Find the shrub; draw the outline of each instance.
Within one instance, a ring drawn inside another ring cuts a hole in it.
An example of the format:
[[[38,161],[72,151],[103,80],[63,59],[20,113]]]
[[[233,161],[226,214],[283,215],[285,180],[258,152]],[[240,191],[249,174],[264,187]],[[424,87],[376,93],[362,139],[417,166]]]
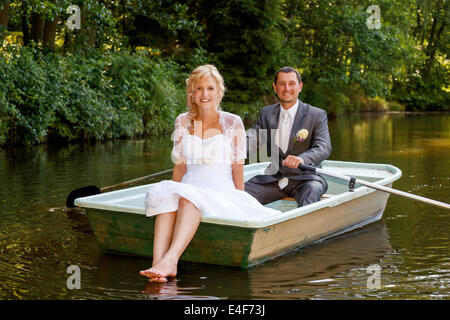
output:
[[[398,102],[394,101],[389,101],[388,104],[388,109],[391,111],[405,111],[406,107],[406,106]]]
[[[125,52],[92,52],[87,56],[67,54],[63,56],[51,53],[43,54],[31,47],[23,47],[9,50],[0,54],[0,146],[8,142],[32,144],[43,142],[50,136],[72,140],[96,140],[139,136],[143,134],[160,134],[172,130],[175,116],[185,109],[184,94],[184,81],[187,75],[181,71],[181,67],[172,62]]]
[[[41,66],[42,62],[37,52],[34,48],[22,48],[15,52],[9,60],[6,56],[2,57],[3,72],[2,73],[2,108],[3,118],[6,123],[2,125],[3,130],[8,130],[7,138],[16,138],[27,143],[38,143],[45,137],[47,128],[52,123],[53,110],[53,106],[50,102],[51,96],[47,89],[49,85],[45,70]]]
[[[361,110],[359,111],[366,112],[380,112],[388,110],[388,106],[387,101],[383,99],[378,97],[372,98],[362,97],[361,100]]]

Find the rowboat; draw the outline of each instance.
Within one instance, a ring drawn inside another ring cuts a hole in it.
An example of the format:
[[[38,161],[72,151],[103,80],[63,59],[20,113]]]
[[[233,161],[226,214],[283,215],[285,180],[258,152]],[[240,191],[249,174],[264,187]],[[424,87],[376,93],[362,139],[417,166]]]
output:
[[[341,180],[327,175],[328,189],[320,201],[299,208],[293,198],[286,198],[266,205],[282,211],[279,215],[257,220],[235,220],[223,218],[202,217],[200,225],[193,239],[181,257],[182,261],[196,262],[246,268],[277,257],[310,244],[365,226],[381,219],[390,193],[374,189],[358,183],[352,186]],[[102,252],[152,257],[153,241],[154,217],[146,217],[144,210],[144,197],[149,185],[148,184],[75,199],[74,204],[86,210],[90,224],[96,236],[98,244]],[[342,175],[348,175],[380,186],[391,187],[394,181],[401,177],[401,170],[388,164],[363,163],[327,160],[322,163],[322,169]],[[256,175],[263,174],[270,162],[248,164],[244,168],[244,181]]]

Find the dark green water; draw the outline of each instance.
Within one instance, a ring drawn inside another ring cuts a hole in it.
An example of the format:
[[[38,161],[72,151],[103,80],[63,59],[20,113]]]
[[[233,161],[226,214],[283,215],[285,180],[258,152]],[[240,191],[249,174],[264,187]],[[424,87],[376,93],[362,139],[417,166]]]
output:
[[[100,254],[86,216],[81,212],[70,212],[65,209],[65,200],[70,190],[92,184],[103,187],[172,167],[170,158],[171,142],[168,136],[144,141],[121,141],[89,146],[41,146],[26,150],[0,150],[0,299],[379,299],[450,299],[450,212],[418,202],[391,195],[382,220],[363,228],[308,247],[246,270],[192,263],[180,263],[178,279],[162,285],[151,284],[137,274],[139,270],[150,265],[147,259]],[[450,114],[445,114],[369,114],[348,116],[329,121],[333,146],[332,160],[338,160],[392,164],[402,170],[403,176],[394,183],[394,188],[448,203],[450,199]],[[81,289],[69,289],[67,284],[69,265],[78,265],[81,272]],[[367,268],[372,265],[380,266],[380,287],[369,288]]]

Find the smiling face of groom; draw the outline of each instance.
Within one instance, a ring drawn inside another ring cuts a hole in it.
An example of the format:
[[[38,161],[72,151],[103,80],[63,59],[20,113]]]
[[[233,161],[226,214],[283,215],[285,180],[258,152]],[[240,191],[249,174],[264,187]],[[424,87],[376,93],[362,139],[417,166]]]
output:
[[[288,109],[293,106],[296,102],[298,98],[299,93],[301,92],[303,83],[299,81],[296,72],[279,72],[276,81],[273,85],[274,90],[280,100],[281,104],[284,109]]]

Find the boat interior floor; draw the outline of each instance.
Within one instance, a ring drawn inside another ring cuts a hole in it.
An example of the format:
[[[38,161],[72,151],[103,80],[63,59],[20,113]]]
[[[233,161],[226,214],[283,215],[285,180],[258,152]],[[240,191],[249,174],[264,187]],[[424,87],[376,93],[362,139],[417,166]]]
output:
[[[285,197],[285,198],[273,202],[266,205],[266,206],[283,211],[283,212],[291,210],[298,208],[298,206],[296,200],[292,197]],[[327,199],[337,195],[329,194],[324,194],[321,196],[321,200]]]

